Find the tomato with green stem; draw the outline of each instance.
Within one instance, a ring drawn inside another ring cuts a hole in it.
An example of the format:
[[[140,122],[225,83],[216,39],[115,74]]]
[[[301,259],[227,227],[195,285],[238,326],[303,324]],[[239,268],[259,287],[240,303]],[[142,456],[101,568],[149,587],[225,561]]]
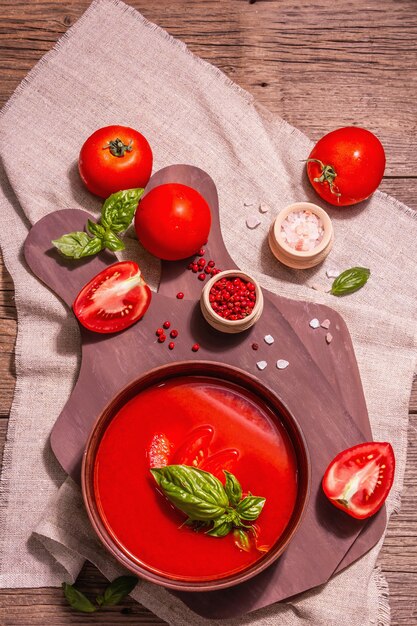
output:
[[[380,185],[385,169],[385,154],[383,146],[377,137],[368,130],[357,127],[345,127],[333,131],[327,134],[316,143],[307,160],[307,174],[311,184],[320,197],[335,206],[347,206],[356,204],[368,198]]]
[[[132,261],[121,261],[106,268],[88,282],[79,293],[73,304],[73,310],[80,323],[87,329],[101,333],[113,333],[126,329],[142,318],[148,308],[151,301],[151,290],[143,279],[138,265]]]
[[[81,148],[78,165],[81,178],[89,191],[98,196],[105,198],[118,191],[136,188],[144,188],[148,182],[152,171],[153,156],[151,148],[146,138],[139,132],[133,128],[117,125],[112,125],[99,129],[89,136]]]
[[[375,514],[383,505],[393,484],[395,467],[395,458],[391,445],[386,442],[365,442],[343,451],[336,456],[327,468],[322,481],[323,490],[326,495],[333,505],[357,519],[365,519]]]

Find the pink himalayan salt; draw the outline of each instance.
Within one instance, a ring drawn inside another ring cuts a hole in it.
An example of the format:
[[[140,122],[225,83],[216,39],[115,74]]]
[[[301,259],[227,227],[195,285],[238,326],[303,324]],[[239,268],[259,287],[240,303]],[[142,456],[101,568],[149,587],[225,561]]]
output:
[[[308,210],[291,212],[281,224],[281,236],[288,246],[298,251],[310,251],[317,247],[322,240],[324,233],[324,229],[322,221],[316,214]]]

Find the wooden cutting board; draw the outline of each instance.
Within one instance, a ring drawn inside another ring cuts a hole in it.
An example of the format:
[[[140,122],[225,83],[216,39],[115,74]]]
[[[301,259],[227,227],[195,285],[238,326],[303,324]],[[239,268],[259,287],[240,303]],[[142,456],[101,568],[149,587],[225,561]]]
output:
[[[307,440],[312,463],[312,488],[310,501],[303,522],[285,553],[267,570],[244,584],[216,592],[178,594],[185,603],[202,616],[218,618],[241,615],[323,584],[335,573],[365,553],[379,540],[385,527],[386,517],[384,508],[368,522],[355,520],[331,505],[321,491],[321,480],[328,463],[341,450],[372,438],[371,430],[358,369],[348,329],[339,313],[323,305],[289,300],[264,290],[265,305],[263,313],[256,325],[244,333],[229,335],[214,330],[205,321],[200,311],[199,300],[203,284],[187,267],[189,259],[177,262],[163,262],[160,285],[144,318],[124,332],[113,335],[99,335],[80,327],[82,358],[78,380],[68,401],[52,430],[51,446],[61,465],[75,480],[79,480],[81,463],[86,441],[95,419],[122,387],[154,367],[172,362],[192,359],[218,361],[236,366],[254,375],[267,387],[274,391],[297,419]],[[105,252],[93,258],[77,261],[63,259],[53,247],[50,241],[67,232],[83,229],[91,214],[75,209],[54,212],[40,220],[31,230],[25,243],[25,257],[32,271],[70,307],[82,286],[101,270],[117,260],[111,253]],[[237,267],[225,248],[220,229],[218,199],[215,184],[205,172],[192,166],[178,165],[165,168],[152,177],[146,191],[164,182],[179,182],[197,189],[206,199],[211,209],[213,222],[205,254],[205,259],[213,259],[222,270]],[[158,345],[155,331],[168,318],[179,333],[174,350],[170,351],[166,343]],[[333,340],[327,345],[324,328],[312,329],[308,323],[315,317],[322,321],[328,318]],[[287,359],[290,365],[284,370],[278,370],[275,364],[278,359]],[[260,359],[268,362],[266,369],[258,371],[256,364]],[[270,346],[263,339],[268,333],[275,338]],[[190,347],[197,342],[201,345],[199,352],[193,353]],[[175,297],[180,290],[186,295],[181,301]],[[255,341],[260,348],[256,352],[250,347]]]

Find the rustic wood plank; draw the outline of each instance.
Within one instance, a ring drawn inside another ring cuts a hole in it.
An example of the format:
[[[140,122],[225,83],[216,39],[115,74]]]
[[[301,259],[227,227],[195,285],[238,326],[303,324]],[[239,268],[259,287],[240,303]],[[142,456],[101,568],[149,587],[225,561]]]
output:
[[[312,5],[305,0],[296,4],[291,0],[259,0],[252,4],[239,0],[165,0],[153,4],[148,0],[129,1],[144,14],[185,41],[193,52],[218,66],[233,80],[252,93],[256,99],[316,140],[326,131],[345,124],[359,123],[379,134],[387,153],[387,171],[381,188],[417,210],[417,158],[411,137],[415,136],[417,121],[415,92],[417,84],[417,18],[414,0],[383,0],[365,5],[359,0],[349,0],[336,6],[331,0],[319,0]],[[54,0],[34,0],[30,2],[3,0],[0,4],[0,105],[4,103],[29,70],[90,4],[90,0],[69,0],[65,3]],[[409,626],[417,621],[416,548],[417,513],[415,507],[417,484],[417,382],[414,381],[410,402],[410,423],[408,457],[401,513],[392,517],[380,561],[390,585],[390,600],[393,625]],[[131,600],[107,614],[85,616],[73,613],[64,604],[60,589],[0,591],[0,623],[23,626],[49,623],[59,626],[66,624],[163,623]],[[8,416],[14,387],[13,350],[16,322],[11,281],[0,265],[0,417]],[[79,578],[79,586],[86,592],[97,593],[104,580],[92,566],[86,566]],[[0,441],[4,442],[6,419],[0,420]],[[121,613],[123,609],[132,610],[130,614]]]

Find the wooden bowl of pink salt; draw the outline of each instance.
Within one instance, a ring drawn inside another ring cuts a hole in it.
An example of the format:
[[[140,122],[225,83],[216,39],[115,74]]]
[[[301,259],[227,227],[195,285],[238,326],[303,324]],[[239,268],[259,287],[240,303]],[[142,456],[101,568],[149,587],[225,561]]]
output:
[[[288,206],[279,213],[272,224],[269,233],[268,240],[272,252],[279,261],[288,266],[297,269],[304,269],[313,267],[323,261],[329,252],[333,244],[334,236],[332,223],[327,213],[319,206],[306,202],[299,202]]]

